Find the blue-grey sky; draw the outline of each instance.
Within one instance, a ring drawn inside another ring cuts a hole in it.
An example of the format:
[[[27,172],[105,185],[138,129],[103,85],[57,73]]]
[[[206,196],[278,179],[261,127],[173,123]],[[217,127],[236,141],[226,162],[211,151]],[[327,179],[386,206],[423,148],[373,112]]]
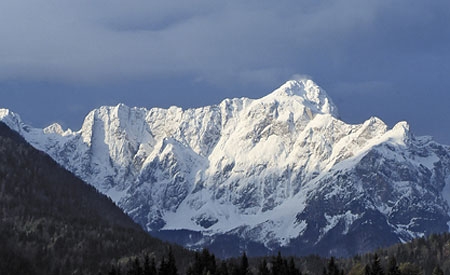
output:
[[[115,105],[121,101],[129,106],[156,107],[180,106],[186,108],[215,104],[228,97],[246,97],[257,98],[269,93],[296,74],[309,75],[328,92],[337,105],[343,120],[352,123],[360,123],[372,116],[378,116],[391,126],[398,121],[407,120],[416,135],[433,135],[439,142],[450,143],[450,0],[420,0],[335,0],[225,1],[197,0],[149,1],[89,0],[67,1],[54,0],[42,1],[3,0],[0,4],[0,107],[8,108],[20,114],[24,121],[40,128],[54,122],[78,130],[85,115],[91,110],[102,105]]]

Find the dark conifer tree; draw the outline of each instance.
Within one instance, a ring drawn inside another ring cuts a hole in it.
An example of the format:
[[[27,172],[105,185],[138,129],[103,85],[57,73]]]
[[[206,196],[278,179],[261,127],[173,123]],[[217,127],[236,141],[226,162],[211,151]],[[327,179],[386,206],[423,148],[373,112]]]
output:
[[[200,253],[196,251],[195,256],[194,262],[189,268],[187,272],[187,275],[200,275],[205,274],[209,272],[211,274],[215,274],[216,272],[216,262],[214,254],[210,254],[210,253],[207,249],[203,249],[204,250]]]
[[[167,273],[167,263],[164,256],[163,256],[160,263],[157,274],[160,275],[166,275]]]
[[[289,263],[287,267],[287,272],[288,270],[287,274],[292,275],[301,275],[301,273],[299,269],[297,269],[297,267],[295,265],[294,259],[291,257],[289,261]]]
[[[115,267],[117,266],[112,266],[110,272],[109,270],[108,275],[120,275],[121,273],[120,274],[120,269],[118,268]]]
[[[150,270],[150,260],[148,254],[145,254],[144,258],[143,273],[145,275],[147,275]]]
[[[335,258],[333,257],[331,257],[328,263],[326,273],[328,275],[339,275],[340,273],[340,271],[337,265],[336,266]]]
[[[275,275],[284,275],[283,270],[283,259],[281,255],[281,252],[278,252],[277,257],[275,257],[273,258],[271,264],[272,262],[272,274]]]
[[[239,268],[240,272],[241,275],[245,275],[250,274],[248,259],[245,252],[243,252],[243,254],[241,258],[241,263]]]
[[[169,250],[168,260],[169,268],[169,275],[176,275],[178,274],[178,270],[177,270],[175,258],[173,254],[171,247]]]
[[[433,271],[432,275],[444,275],[444,273],[442,269],[438,266],[436,266]]]
[[[169,252],[167,258],[167,262],[163,256],[160,266],[158,273],[158,275],[178,275],[178,273],[174,256],[171,248],[169,248]]]
[[[373,275],[384,275],[384,271],[381,265],[380,260],[380,259],[376,253],[374,255],[374,259],[372,264],[371,265],[371,270],[370,274]]]
[[[215,275],[229,275],[228,264],[227,266],[226,262],[222,262],[218,268],[217,270],[217,274]]]
[[[139,260],[140,259],[136,257],[132,264],[130,269],[129,269],[127,274],[130,275],[143,275],[143,270]]]
[[[396,256],[392,256],[388,258],[390,259],[389,260],[387,268],[387,275],[401,275],[400,271],[398,267],[397,261],[395,257]]]
[[[155,260],[153,257],[151,261],[147,253],[144,258],[143,275],[156,275],[157,273]]]
[[[203,269],[203,264],[201,260],[200,256],[198,252],[195,252],[194,258],[194,262],[190,265],[187,271],[187,275],[198,275],[202,273]]]
[[[267,266],[267,263],[266,259],[263,259],[262,263],[261,261],[258,267],[258,275],[269,275],[271,274],[270,271]]]
[[[152,258],[150,265],[150,270],[152,274],[157,275],[157,270],[156,265],[155,258]]]

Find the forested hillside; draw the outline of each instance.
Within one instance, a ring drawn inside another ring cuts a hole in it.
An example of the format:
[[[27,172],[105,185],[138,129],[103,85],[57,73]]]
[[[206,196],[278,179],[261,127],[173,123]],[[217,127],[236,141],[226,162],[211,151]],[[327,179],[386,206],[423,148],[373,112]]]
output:
[[[347,271],[352,271],[348,274],[364,274],[360,270],[367,265],[371,268],[372,274],[381,274],[372,271],[378,264],[384,272],[384,274],[436,274],[450,274],[450,233],[444,233],[442,234],[433,234],[426,238],[419,238],[407,243],[395,245],[389,248],[381,249],[363,256],[358,256],[351,259],[343,260],[343,265]],[[395,265],[401,273],[395,273]]]
[[[0,274],[96,274],[102,270],[106,271],[119,262],[126,262],[131,256],[148,254],[150,258],[154,257],[158,260],[169,252],[169,245],[151,237],[118,208],[111,200],[65,170],[44,153],[36,150],[25,142],[21,137],[0,122]],[[178,260],[179,266],[187,266],[191,254],[180,247],[172,247],[173,253]]]

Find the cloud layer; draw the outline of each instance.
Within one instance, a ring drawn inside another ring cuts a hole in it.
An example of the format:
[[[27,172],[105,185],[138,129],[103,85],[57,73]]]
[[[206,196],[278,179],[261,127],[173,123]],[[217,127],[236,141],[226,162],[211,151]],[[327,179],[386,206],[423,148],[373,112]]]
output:
[[[194,85],[198,91],[188,90],[183,92],[201,96],[212,92],[206,90],[215,89],[220,92],[243,96],[258,96],[271,90],[296,73],[311,75],[335,97],[344,103],[344,115],[358,120],[367,113],[346,105],[371,96],[376,99],[381,94],[395,101],[411,94],[420,98],[424,92],[448,99],[450,51],[450,2],[441,0],[430,1],[408,0],[390,1],[330,0],[232,1],[143,1],[133,0],[125,2],[116,0],[81,1],[32,1],[2,0],[0,4],[0,82],[38,82],[61,83],[65,87],[72,85],[98,85],[90,92],[114,96],[114,89],[105,84],[127,86],[122,83],[140,83],[151,80],[161,83],[170,78],[186,82],[185,86]],[[387,119],[396,120],[392,111],[384,109]],[[71,93],[74,89],[59,89],[59,93]],[[407,113],[404,119],[415,119],[413,114]],[[161,88],[148,82],[149,88]],[[376,106],[363,109],[369,111],[376,110]],[[155,93],[151,99],[159,101]]]
[[[365,66],[370,74],[374,68],[397,67],[395,63],[412,56],[426,58],[431,55],[439,59],[448,54],[448,39],[444,38],[449,32],[449,5],[444,1],[360,1],[354,0],[322,1],[227,1],[223,2],[199,1],[129,1],[125,4],[121,1],[19,1],[5,0],[0,3],[0,30],[2,34],[0,72],[1,78],[35,78],[58,79],[66,81],[102,81],[120,78],[139,78],[154,75],[188,74],[203,80],[218,81],[237,79],[244,81],[264,81],[269,74],[274,78],[285,78],[294,72],[314,74],[322,72],[340,70],[343,65],[348,67],[344,73],[365,74],[358,69]]]

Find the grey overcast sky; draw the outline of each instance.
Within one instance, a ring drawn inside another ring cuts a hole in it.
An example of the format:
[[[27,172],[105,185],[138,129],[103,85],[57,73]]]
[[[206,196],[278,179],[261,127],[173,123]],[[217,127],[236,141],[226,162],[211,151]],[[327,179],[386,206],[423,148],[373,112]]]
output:
[[[227,1],[195,0],[150,1],[88,0],[67,1],[55,0],[38,1],[2,0],[0,4],[0,107],[8,108],[20,114],[25,122],[40,128],[56,121],[77,131],[84,117],[91,109],[104,105],[115,105],[120,102],[131,106],[150,107],[167,107],[173,105],[189,108],[219,103],[223,98],[236,97],[257,98],[266,95],[296,74],[308,75],[327,91],[337,105],[343,120],[350,123],[360,123],[372,116],[378,116],[391,126],[402,120],[408,121],[415,135],[433,135],[437,141],[450,144],[450,1],[446,0],[332,0]]]

